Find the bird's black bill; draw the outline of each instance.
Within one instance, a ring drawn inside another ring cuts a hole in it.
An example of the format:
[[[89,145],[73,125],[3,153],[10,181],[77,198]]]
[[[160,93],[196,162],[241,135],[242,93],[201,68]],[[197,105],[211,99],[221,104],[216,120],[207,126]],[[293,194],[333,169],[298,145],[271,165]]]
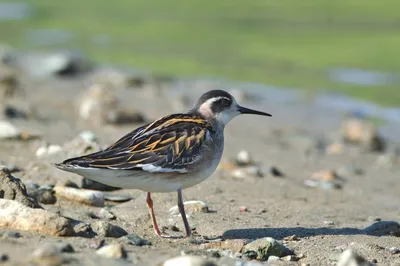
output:
[[[259,111],[250,109],[248,108],[239,106],[238,111],[242,114],[252,114],[257,115],[268,116],[272,117],[272,115],[271,114]]]

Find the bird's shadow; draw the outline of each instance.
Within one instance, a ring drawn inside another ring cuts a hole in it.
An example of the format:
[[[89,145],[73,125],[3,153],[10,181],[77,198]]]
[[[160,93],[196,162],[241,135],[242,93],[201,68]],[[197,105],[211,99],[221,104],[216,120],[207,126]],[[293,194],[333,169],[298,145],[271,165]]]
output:
[[[225,231],[222,236],[223,239],[257,239],[265,237],[271,237],[276,239],[281,240],[287,237],[295,235],[300,238],[307,237],[323,235],[379,235],[379,232],[370,232],[364,229],[352,228],[347,227],[343,228],[335,228],[325,227],[315,228],[293,227],[290,228],[286,227],[280,228],[255,228],[233,229]],[[386,235],[385,233],[380,235]]]

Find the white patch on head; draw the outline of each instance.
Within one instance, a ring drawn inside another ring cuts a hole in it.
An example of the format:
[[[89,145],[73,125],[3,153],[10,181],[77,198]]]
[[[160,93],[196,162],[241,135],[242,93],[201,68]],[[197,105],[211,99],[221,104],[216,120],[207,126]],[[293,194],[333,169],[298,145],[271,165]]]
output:
[[[238,110],[238,106],[236,102],[234,101],[229,109],[226,110],[220,113],[215,116],[215,119],[224,125],[228,124],[232,119],[240,114],[240,113]]]
[[[201,104],[198,111],[206,118],[212,118],[225,125],[229,122],[236,116],[240,114],[240,112],[236,110],[238,109],[238,105],[235,99],[230,99],[226,97],[220,96],[222,97],[215,97],[208,100]],[[214,102],[224,98],[228,100],[232,100],[232,103],[229,109],[223,111],[223,112],[215,114],[212,111],[211,107]]]

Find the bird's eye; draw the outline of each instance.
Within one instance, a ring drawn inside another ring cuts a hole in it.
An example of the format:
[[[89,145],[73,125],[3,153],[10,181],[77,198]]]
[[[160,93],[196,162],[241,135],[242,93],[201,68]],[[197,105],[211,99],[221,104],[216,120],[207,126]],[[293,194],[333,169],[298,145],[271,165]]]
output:
[[[221,99],[221,105],[225,106],[229,106],[230,105],[230,101],[226,99]]]

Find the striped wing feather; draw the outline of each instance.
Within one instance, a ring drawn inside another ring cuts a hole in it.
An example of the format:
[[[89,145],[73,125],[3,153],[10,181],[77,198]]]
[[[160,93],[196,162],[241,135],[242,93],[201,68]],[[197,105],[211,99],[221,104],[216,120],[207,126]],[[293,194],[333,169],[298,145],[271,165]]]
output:
[[[126,135],[108,148],[102,151],[64,161],[64,164],[80,167],[128,170],[142,170],[154,172],[187,172],[187,166],[194,163],[201,154],[203,145],[210,131],[212,131],[211,125],[201,117],[194,115],[171,115],[157,120],[152,123],[139,128]]]

